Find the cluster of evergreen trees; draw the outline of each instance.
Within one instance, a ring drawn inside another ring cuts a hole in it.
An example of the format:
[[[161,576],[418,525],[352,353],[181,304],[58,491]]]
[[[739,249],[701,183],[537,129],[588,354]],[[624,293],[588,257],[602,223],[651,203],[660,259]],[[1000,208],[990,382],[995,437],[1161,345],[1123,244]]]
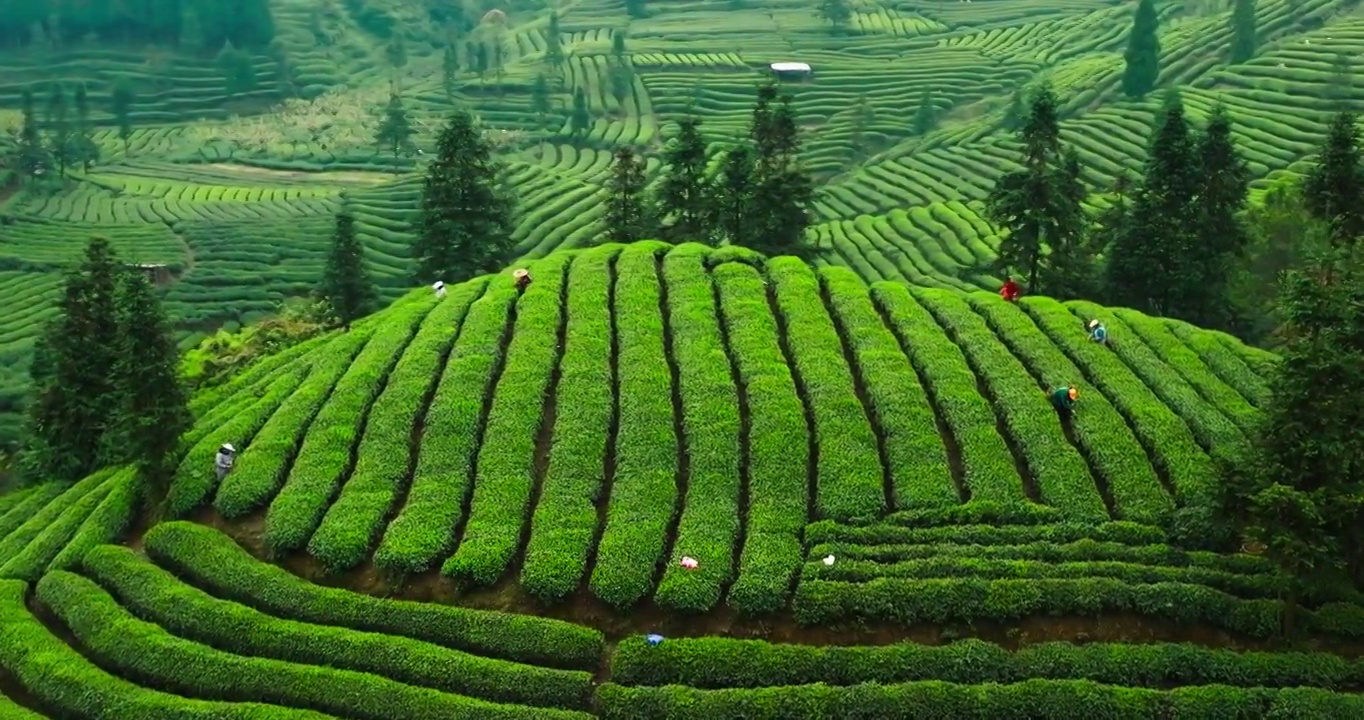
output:
[[[726,243],[741,245],[769,255],[806,253],[805,232],[810,223],[809,206],[813,199],[813,182],[798,158],[800,143],[797,122],[790,95],[780,95],[775,83],[759,87],[748,138],[711,158],[700,130],[703,121],[693,116],[682,119],[680,130],[663,155],[661,176],[652,192],[647,188],[643,162],[629,147],[617,150],[606,201],[606,239],[621,242],[658,237],[678,242]],[[715,159],[720,169],[712,176],[709,169]]]
[[[60,47],[92,37],[100,41],[124,43],[151,43],[178,46],[189,37],[194,45],[215,49],[229,42],[242,47],[263,48],[273,40],[275,31],[269,0],[0,0],[0,43],[6,46],[39,46]]]
[[[31,372],[35,392],[30,406],[23,456],[24,468],[35,480],[75,480],[106,464],[133,462],[156,484],[167,480],[180,434],[190,426],[187,396],[179,375],[179,355],[168,319],[145,275],[122,264],[106,239],[91,239],[81,265],[67,276],[57,316],[45,329],[36,346]]]
[[[53,84],[46,100],[43,119],[40,124],[34,94],[26,89],[22,95],[22,123],[11,161],[23,177],[39,176],[51,169],[56,169],[60,176],[64,176],[68,167],[80,166],[87,170],[101,158],[99,148],[92,138],[93,128],[90,119],[90,102],[84,85],[77,85],[72,102],[68,102],[67,89],[58,84]],[[121,132],[125,140],[131,132],[127,117],[132,100],[130,91],[123,85],[114,91],[114,109],[118,114]]]
[[[1023,145],[1020,168],[1001,177],[986,202],[990,219],[1007,232],[999,248],[1000,271],[1023,281],[1032,293],[1064,297],[1096,298],[1149,313],[1183,319],[1205,327],[1236,330],[1247,322],[1232,290],[1253,237],[1244,215],[1250,175],[1234,144],[1231,121],[1221,107],[1214,109],[1201,132],[1190,125],[1179,94],[1171,91],[1160,114],[1142,176],[1134,180],[1121,174],[1102,213],[1092,218],[1083,206],[1088,195],[1078,158],[1061,144],[1056,97],[1048,86],[1036,90],[1017,133]],[[1321,217],[1332,212],[1351,214],[1348,201],[1314,179],[1303,188],[1309,209]],[[1322,154],[1323,173],[1349,160],[1335,157],[1345,152],[1347,115],[1339,115]],[[1345,233],[1357,233],[1364,219],[1345,219]]]
[[[1242,528],[1246,536],[1263,544],[1267,554],[1299,581],[1289,589],[1289,630],[1294,602],[1305,587],[1351,584],[1357,587],[1364,579],[1364,527],[1358,522],[1364,507],[1364,383],[1364,165],[1355,115],[1343,112],[1334,118],[1322,152],[1302,187],[1302,201],[1311,219],[1322,226],[1325,243],[1300,267],[1283,274],[1279,310],[1282,365],[1272,385],[1272,397],[1251,453],[1225,465],[1222,487],[1227,515]]]

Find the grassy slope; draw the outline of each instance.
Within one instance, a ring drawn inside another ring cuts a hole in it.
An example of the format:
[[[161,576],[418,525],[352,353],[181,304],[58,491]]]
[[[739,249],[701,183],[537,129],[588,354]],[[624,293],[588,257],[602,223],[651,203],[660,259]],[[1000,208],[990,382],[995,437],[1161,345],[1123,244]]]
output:
[[[918,703],[951,703],[1003,713],[1092,710],[1122,699],[1136,718],[1172,711],[1210,718],[1238,706],[1255,718],[1289,710],[1334,718],[1357,713],[1358,665],[1335,654],[1236,653],[1207,646],[1263,647],[1277,629],[1281,578],[1260,557],[1176,548],[1166,525],[1206,503],[1209,457],[1245,440],[1235,421],[1261,401],[1267,357],[1216,334],[1127,312],[1033,298],[1015,308],[987,294],[868,286],[847,270],[646,242],[553,255],[533,265],[535,283],[519,297],[506,273],[455,287],[441,304],[421,290],[351,330],[259,365],[195,402],[201,421],[189,435],[169,508],[204,523],[167,522],[126,536],[137,515],[134,478],[113,468],[65,490],[43,486],[0,498],[0,613],[0,691],[49,716],[94,717],[110,704],[169,717],[376,717],[751,717],[763,703],[784,702],[783,717],[821,717],[855,698],[887,717],[916,717]],[[1307,598],[1299,621],[1322,651],[1353,653],[1364,615],[1356,593],[1338,590]],[[1063,429],[1045,403],[1043,381],[1079,383],[1082,402],[1072,427]],[[226,438],[244,449],[236,471],[216,487],[206,453]],[[1111,351],[1084,342],[1080,315],[1120,316]],[[938,643],[965,630],[998,643],[872,647],[894,639]],[[1080,633],[1112,645],[1033,645],[1011,653],[1020,632],[1033,640],[1072,640]],[[702,638],[717,631],[807,643],[795,646]],[[295,539],[275,552],[288,571],[257,560],[281,536]],[[629,636],[656,630],[670,636],[660,652]],[[578,624],[456,607],[446,603],[563,618]],[[701,560],[696,572],[675,568],[682,554]],[[436,604],[374,599],[369,594],[444,601]],[[100,546],[124,537],[142,552]],[[868,647],[819,649],[834,640]]]
[[[529,113],[529,87],[543,65],[545,16],[512,11],[503,38],[510,51],[502,78],[461,75],[455,101],[477,110],[507,144],[508,179],[521,196],[518,245],[530,258],[586,243],[600,233],[600,191],[612,148],[625,142],[656,152],[690,105],[703,114],[709,139],[720,143],[743,133],[757,67],[795,57],[816,67],[814,81],[791,86],[806,134],[806,160],[822,179],[815,236],[824,249],[823,262],[851,267],[863,277],[963,289],[997,285],[986,269],[997,241],[978,204],[995,176],[1012,165],[1013,141],[1000,126],[1010,92],[1043,76],[1054,82],[1066,104],[1065,135],[1085,160],[1087,179],[1099,190],[1120,170],[1139,168],[1155,101],[1125,102],[1116,89],[1129,10],[1096,1],[1048,5],[1016,0],[979,4],[928,3],[914,11],[876,4],[858,6],[852,34],[834,36],[813,17],[809,2],[747,2],[739,9],[713,2],[654,4],[647,18],[630,20],[615,1],[579,0],[560,7],[567,63],[554,81],[555,109],[543,123]],[[51,80],[88,82],[105,161],[55,194],[21,192],[5,202],[0,249],[0,325],[0,440],[16,437],[26,361],[50,304],[60,268],[93,232],[109,235],[131,260],[169,263],[180,276],[166,296],[189,342],[205,331],[258,317],[282,297],[307,291],[318,273],[331,211],[343,193],[355,204],[373,275],[391,300],[407,284],[407,242],[419,187],[412,176],[391,177],[392,161],[376,156],[370,137],[388,87],[381,40],[361,31],[343,9],[314,29],[312,0],[280,0],[275,7],[280,40],[291,58],[294,86],[307,100],[261,115],[280,94],[281,77],[269,57],[257,57],[259,88],[244,97],[225,98],[211,61],[122,49],[70,47],[1,57],[0,107],[14,108],[24,86],[43,92]],[[1195,119],[1220,100],[1236,120],[1240,144],[1260,180],[1295,171],[1322,134],[1335,55],[1359,52],[1364,19],[1344,0],[1267,1],[1258,5],[1263,51],[1247,64],[1226,66],[1227,13],[1201,15],[1172,4],[1162,8],[1163,86],[1180,86]],[[428,153],[447,101],[440,87],[440,56],[423,39],[433,36],[417,17],[405,19],[413,37],[402,83]],[[109,127],[108,86],[112,77],[130,77],[139,92],[133,136],[125,148]],[[626,28],[634,81],[622,102],[609,93],[610,31]],[[573,89],[585,89],[595,121],[587,138],[573,138],[566,129]],[[927,137],[910,137],[909,121],[927,91],[943,121]]]

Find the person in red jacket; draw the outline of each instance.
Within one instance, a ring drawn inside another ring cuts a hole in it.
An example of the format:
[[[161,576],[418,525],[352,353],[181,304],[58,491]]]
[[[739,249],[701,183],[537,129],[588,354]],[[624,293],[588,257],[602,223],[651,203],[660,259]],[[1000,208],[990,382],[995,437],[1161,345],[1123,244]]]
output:
[[[1021,293],[1021,287],[1010,277],[1000,290],[1000,294],[1003,299],[1008,302],[1015,302]]]

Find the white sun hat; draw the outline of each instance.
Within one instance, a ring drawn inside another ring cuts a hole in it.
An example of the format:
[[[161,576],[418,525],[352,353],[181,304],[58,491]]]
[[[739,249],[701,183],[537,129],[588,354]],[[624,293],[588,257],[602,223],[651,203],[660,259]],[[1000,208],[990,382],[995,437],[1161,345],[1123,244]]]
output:
[[[230,452],[236,452],[236,450],[231,443],[225,443],[222,447]]]

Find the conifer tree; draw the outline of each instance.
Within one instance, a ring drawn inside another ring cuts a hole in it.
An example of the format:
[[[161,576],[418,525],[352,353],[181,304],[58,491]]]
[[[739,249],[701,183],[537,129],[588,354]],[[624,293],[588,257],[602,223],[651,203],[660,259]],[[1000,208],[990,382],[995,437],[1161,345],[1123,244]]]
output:
[[[1198,272],[1185,261],[1197,253],[1193,230],[1196,226],[1193,201],[1200,187],[1194,142],[1181,103],[1173,96],[1170,105],[1164,112],[1149,153],[1141,186],[1134,198],[1131,221],[1109,252],[1106,282],[1112,302],[1159,315],[1168,315],[1190,299],[1191,287],[1197,283]]]
[[[442,87],[448,101],[453,103],[456,90],[458,86],[459,60],[457,48],[453,39],[444,46],[442,58]]]
[[[830,24],[832,32],[840,34],[845,32],[848,24],[852,17],[852,13],[846,0],[820,0],[816,13],[817,17]]]
[[[73,145],[64,90],[60,85],[54,83],[51,88],[47,107],[48,145],[49,151],[58,165],[59,176],[64,177],[67,165],[72,159],[72,152]]]
[[[1334,115],[1322,148],[1304,183],[1304,196],[1308,210],[1315,217],[1329,226],[1331,245],[1338,247],[1356,244],[1364,234],[1364,167],[1361,163],[1361,152],[1357,119],[1353,113],[1344,112]]]
[[[318,291],[318,297],[327,302],[337,319],[347,328],[355,320],[369,312],[379,297],[364,267],[364,248],[356,233],[354,216],[348,207],[343,206],[337,214],[335,228]]]
[[[562,46],[558,13],[552,10],[550,14],[546,36],[545,60],[553,71],[557,80],[565,59]]]
[[[125,155],[128,150],[128,145],[132,132],[132,127],[130,115],[132,106],[135,101],[135,94],[131,87],[124,80],[120,80],[115,83],[111,95],[112,99],[111,111],[115,118],[118,129],[118,136],[124,142]]]
[[[574,90],[572,110],[570,117],[570,133],[575,136],[585,136],[591,127],[592,121],[583,89],[579,87]]]
[[[395,30],[385,48],[385,57],[392,71],[397,72],[407,65],[408,59],[405,40],[401,32]]]
[[[1194,209],[1194,241],[1189,247],[1191,254],[1185,261],[1199,273],[1191,284],[1188,306],[1176,308],[1177,316],[1205,327],[1227,327],[1232,319],[1228,286],[1234,266],[1245,250],[1250,237],[1239,215],[1246,203],[1250,173],[1237,151],[1231,133],[1231,122],[1223,107],[1216,106],[1205,129],[1197,141],[1200,185]]]
[[[853,119],[849,142],[849,153],[850,159],[855,159],[862,155],[866,142],[866,134],[875,121],[876,117],[874,109],[869,102],[865,94],[859,96],[858,102],[853,111]]]
[[[626,114],[624,104],[632,89],[633,75],[628,65],[621,64],[611,66],[609,73],[612,95],[620,107],[622,115]]]
[[[778,97],[776,85],[769,84],[760,87],[749,134],[754,146],[753,177],[750,212],[754,225],[749,234],[748,247],[770,256],[789,254],[801,255],[808,251],[804,236],[810,222],[809,207],[813,200],[813,181],[798,160],[800,146],[796,118],[789,94]]]
[[[635,19],[640,19],[647,16],[646,0],[624,0],[624,5],[628,16]]]
[[[1258,47],[1256,12],[1256,0],[1235,0],[1231,19],[1232,38],[1230,50],[1230,59],[1232,63],[1242,63],[1251,59],[1255,54]]]
[[[615,151],[611,177],[608,182],[605,221],[607,238],[612,242],[626,243],[653,237],[656,233],[655,215],[645,191],[647,182],[644,160],[636,155],[630,147],[624,145]]]
[[[1227,515],[1241,524],[1246,535],[1266,545],[1266,554],[1299,581],[1289,586],[1285,630],[1292,634],[1294,609],[1304,589],[1344,576],[1356,583],[1364,578],[1364,538],[1357,521],[1364,504],[1364,444],[1364,404],[1353,400],[1364,396],[1364,263],[1357,248],[1337,248],[1304,270],[1289,271],[1283,285],[1281,311],[1284,324],[1279,334],[1283,338],[1277,375],[1271,382],[1271,398],[1249,456],[1223,467],[1222,499]]]
[[[1020,87],[1012,94],[1009,105],[1006,109],[1003,124],[1006,129],[1017,131],[1028,117],[1028,103],[1024,89]]]
[[[375,141],[377,145],[389,151],[394,160],[396,170],[398,166],[399,156],[405,157],[415,152],[416,148],[412,138],[415,134],[412,128],[400,96],[396,93],[391,93],[383,118],[376,132]]]
[[[709,227],[709,193],[707,187],[707,148],[700,131],[702,120],[695,116],[687,116],[680,121],[678,134],[664,151],[661,175],[657,188],[657,204],[661,216],[671,222],[665,229],[666,238],[678,242],[710,242],[713,234]]]
[[[613,61],[617,64],[623,63],[625,59],[626,48],[625,41],[626,39],[624,30],[618,29],[612,32],[612,46],[611,53]]]
[[[162,494],[166,488],[180,435],[192,425],[187,393],[179,374],[179,353],[170,321],[147,279],[141,273],[121,272],[115,304],[118,340],[110,383],[114,421],[109,425],[103,438],[104,462],[133,462]]]
[[[513,249],[511,216],[515,199],[502,187],[491,144],[482,134],[471,115],[464,111],[456,111],[440,134],[436,158],[428,167],[423,189],[419,232],[414,242],[413,251],[417,266],[414,277],[420,282],[429,283],[439,280],[453,284],[481,274],[498,271],[509,260]]]
[[[75,101],[77,120],[76,131],[74,135],[73,160],[81,164],[84,171],[88,172],[92,164],[98,162],[100,158],[99,146],[93,140],[89,114],[90,110],[88,96],[84,84],[78,86],[75,95]]]
[[[553,110],[549,84],[545,74],[538,74],[531,89],[531,112],[536,116],[540,129],[544,128],[548,114]]]
[[[115,420],[116,412],[111,380],[120,342],[115,301],[119,275],[124,271],[107,239],[96,237],[88,243],[82,264],[66,278],[57,316],[46,327],[38,345],[30,372],[34,390],[24,440],[24,466],[36,478],[72,481],[81,478],[96,468],[103,445],[102,436]]]
[[[755,231],[755,223],[759,218],[754,205],[754,197],[756,188],[753,151],[748,145],[740,145],[729,150],[723,159],[720,172],[714,182],[711,194],[714,199],[713,208],[715,219],[714,223],[719,235],[733,245],[751,247]]]
[[[37,176],[50,166],[50,157],[43,143],[36,114],[33,93],[25,88],[22,94],[22,121],[18,145],[19,164],[23,173],[29,177]]]
[[[1142,98],[1154,88],[1159,77],[1160,46],[1157,34],[1159,22],[1153,0],[1139,0],[1124,57],[1125,67],[1122,83],[1123,91],[1128,98]]]
[[[1023,145],[1022,167],[1001,177],[986,200],[989,218],[1009,233],[1000,242],[997,264],[1006,275],[1024,277],[1030,292],[1062,296],[1077,295],[1080,289],[1075,286],[1085,274],[1085,228],[1087,223],[1081,203],[1085,193],[1079,177],[1078,160],[1063,153],[1060,136],[1057,98],[1051,88],[1043,84],[1033,95],[1031,106],[1018,135]]]
[[[1126,230],[1131,217],[1131,197],[1133,190],[1131,176],[1124,170],[1119,172],[1109,193],[1109,205],[1099,213],[1089,239],[1091,246],[1100,253],[1115,245]]]
[[[935,107],[932,88],[923,90],[913,121],[912,131],[914,135],[922,136],[932,131],[937,124],[937,112]]]

